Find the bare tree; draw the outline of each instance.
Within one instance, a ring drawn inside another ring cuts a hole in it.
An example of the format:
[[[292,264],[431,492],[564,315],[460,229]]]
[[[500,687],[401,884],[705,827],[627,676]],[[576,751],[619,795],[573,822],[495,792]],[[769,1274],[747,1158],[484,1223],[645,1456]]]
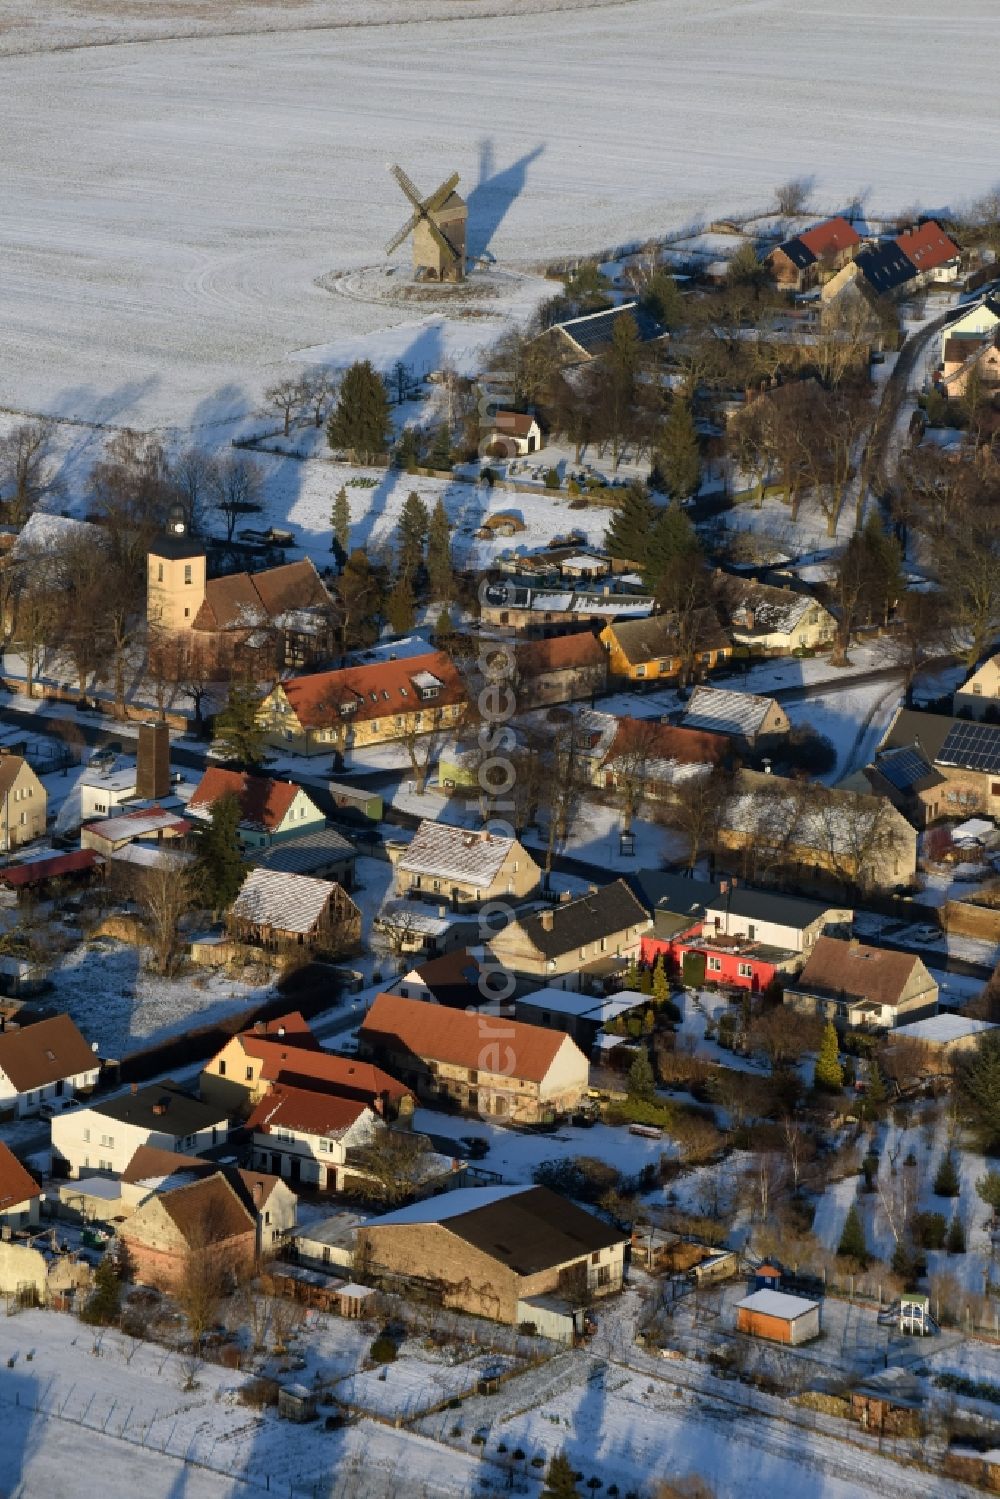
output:
[[[308,373],[301,383],[302,402],[311,408],[315,428],[321,428],[328,412],[331,399],[337,388],[337,383],[330,371],[323,369],[315,369]]]
[[[785,216],[792,216],[806,213],[813,186],[813,179],[809,177],[799,177],[790,179],[775,188],[775,204],[778,213]]]
[[[386,1204],[397,1203],[412,1195],[425,1177],[429,1161],[430,1147],[426,1137],[418,1133],[379,1127],[370,1143],[358,1150],[356,1160],[359,1174],[351,1176],[352,1189],[362,1196]]]
[[[172,857],[169,850],[162,850],[164,862],[143,871],[141,903],[150,942],[153,972],[163,977],[174,977],[180,965],[184,949],[180,931],[180,923],[194,903],[192,883],[183,863]]]
[[[238,518],[261,511],[261,498],[263,491],[263,472],[259,464],[245,457],[230,455],[213,467],[209,482],[209,489],[214,505],[223,514],[226,525],[226,540],[232,542]]]
[[[264,394],[265,400],[269,406],[277,410],[283,419],[283,436],[289,437],[293,415],[310,398],[301,377],[288,376],[279,380],[269,387]]]
[[[190,447],[178,456],[171,465],[170,472],[185,506],[189,528],[192,534],[200,534],[204,528],[204,510],[212,492],[212,483],[216,465],[216,459],[202,448]]]
[[[210,1201],[186,1229],[186,1244],[179,1273],[173,1289],[174,1296],[186,1319],[191,1349],[197,1353],[201,1348],[205,1335],[218,1318],[220,1303],[242,1268],[234,1263],[226,1247],[227,1229],[222,1220],[222,1209]]]
[[[49,422],[34,421],[19,424],[0,441],[0,494],[7,502],[10,519],[15,526],[23,526],[41,499],[54,488],[55,472],[48,460],[53,429]]]
[[[439,736],[427,731],[411,718],[399,737],[399,742],[407,752],[414,780],[414,790],[417,795],[423,795],[431,767],[435,761],[442,742]]]

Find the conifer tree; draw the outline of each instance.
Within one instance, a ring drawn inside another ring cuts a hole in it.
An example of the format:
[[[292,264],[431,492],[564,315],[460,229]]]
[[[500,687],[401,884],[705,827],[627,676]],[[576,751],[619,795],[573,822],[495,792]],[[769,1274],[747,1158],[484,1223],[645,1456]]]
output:
[[[415,618],[415,604],[412,586],[408,576],[400,575],[389,594],[385,604],[386,619],[394,635],[402,635],[412,629]]]
[[[701,601],[705,561],[703,549],[689,517],[679,505],[673,502],[660,511],[642,553],[644,578],[647,586],[654,593],[661,608],[670,611],[679,611]]]
[[[934,1193],[939,1196],[953,1198],[960,1195],[960,1183],[953,1156],[948,1150],[941,1159],[933,1184]]]
[[[428,466],[433,469],[446,471],[452,469],[452,450],[451,433],[446,423],[441,423],[435,430],[434,436],[428,457]]]
[[[237,680],[231,683],[226,705],[216,716],[214,725],[215,739],[223,758],[247,769],[258,766],[263,755],[265,732],[259,720],[260,700],[257,690],[251,682]]]
[[[816,1088],[830,1092],[839,1092],[843,1086],[843,1071],[839,1057],[839,1047],[837,1034],[832,1022],[828,1020],[825,1026],[815,1067],[814,1078]]]
[[[670,998],[670,987],[666,972],[663,955],[661,953],[657,958],[653,968],[653,977],[652,994],[654,999],[660,1004]]]
[[[447,600],[454,592],[454,577],[451,544],[451,525],[441,497],[439,495],[429,522],[427,549],[427,567],[430,590],[433,598]]]
[[[408,426],[403,429],[396,451],[396,459],[398,466],[408,473],[415,473],[420,461],[420,449],[418,435],[413,427]]]
[[[636,483],[628,486],[617,505],[605,535],[605,546],[612,557],[623,560],[639,561],[645,557],[657,519],[658,511],[644,485]]]
[[[964,1228],[961,1218],[956,1211],[950,1222],[945,1243],[945,1248],[949,1254],[964,1254],[966,1250],[966,1240]]]
[[[686,499],[697,492],[701,476],[701,454],[690,405],[682,396],[676,395],[673,400],[657,446],[655,461],[656,471],[666,492],[676,499]]]
[[[564,1453],[556,1453],[550,1460],[546,1471],[545,1484],[542,1494],[542,1499],[579,1499],[579,1490],[576,1485],[574,1469]]]
[[[863,1264],[867,1264],[868,1252],[863,1225],[856,1205],[852,1205],[846,1218],[837,1252],[838,1256],[849,1257],[857,1260]]]
[[[630,1098],[645,1101],[652,1100],[655,1095],[655,1079],[646,1050],[643,1046],[637,1052],[629,1070],[627,1081],[627,1090]]]
[[[397,577],[406,579],[411,585],[423,564],[424,556],[424,546],[429,527],[429,517],[425,503],[416,491],[410,491],[404,504],[396,530],[397,562]]]
[[[349,501],[346,486],[341,486],[335,497],[331,519],[333,538],[345,559],[349,551],[350,529],[351,522]]]
[[[223,911],[229,907],[241,888],[246,873],[238,831],[242,815],[238,799],[230,792],[212,803],[207,823],[200,824],[195,832],[194,884],[200,900],[213,911]]]
[[[440,647],[444,647],[454,633],[455,626],[448,606],[444,604],[435,623],[434,630],[435,641]]]
[[[327,432],[329,445],[335,449],[345,449],[361,462],[368,462],[385,453],[389,445],[391,423],[388,397],[383,380],[370,361],[358,361],[347,370],[339,388],[337,404],[328,421]]]

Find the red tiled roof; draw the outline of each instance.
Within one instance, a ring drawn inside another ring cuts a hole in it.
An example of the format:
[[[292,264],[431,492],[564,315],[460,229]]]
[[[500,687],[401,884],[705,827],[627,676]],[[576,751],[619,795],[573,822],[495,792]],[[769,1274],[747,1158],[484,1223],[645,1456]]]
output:
[[[287,1045],[319,1050],[319,1045],[308,1023],[299,1011],[292,1011],[269,1020],[257,1022],[252,1030],[240,1033],[240,1038],[248,1052],[255,1054],[250,1043],[256,1040],[262,1041],[283,1039]]]
[[[97,1069],[101,1062],[68,1014],[61,1014],[0,1034],[0,1068],[20,1094]]]
[[[716,765],[722,762],[728,750],[726,735],[631,718],[624,718],[619,721],[619,727],[603,763],[611,764],[620,757],[640,751],[650,760],[674,761],[679,763]]]
[[[411,1091],[384,1071],[368,1062],[328,1052],[317,1046],[297,1045],[294,1038],[269,1038],[246,1032],[239,1037],[245,1053],[262,1061],[261,1076],[267,1082],[280,1082],[292,1085],[305,1081],[313,1090],[339,1093],[346,1097],[374,1102],[385,1096],[397,1102]]]
[[[556,670],[599,666],[607,661],[606,652],[597,637],[589,632],[579,632],[521,644],[514,649],[517,666],[531,675]]]
[[[501,410],[496,412],[493,425],[496,431],[512,434],[521,437],[527,437],[536,419],[532,415],[506,410]]]
[[[0,882],[13,888],[22,888],[66,875],[91,869],[100,862],[98,854],[93,849],[85,849],[5,867],[0,872]]]
[[[278,1127],[299,1130],[309,1134],[326,1135],[341,1134],[360,1119],[369,1107],[364,1101],[279,1083],[274,1084],[249,1117],[246,1128],[265,1134]]]
[[[382,993],[376,997],[360,1030],[360,1037],[373,1047],[383,1047],[390,1053],[405,1053],[475,1070],[503,1072],[502,1059],[513,1057],[511,1077],[538,1083],[543,1080],[567,1037],[564,1032],[504,1019],[500,1042],[493,1044],[484,1041],[482,1017],[476,1013],[443,1008],[437,1005]],[[498,1052],[497,1064],[493,1069],[483,1056],[495,1048]]]
[[[21,1203],[40,1196],[41,1189],[35,1180],[27,1170],[16,1158],[5,1143],[0,1142],[0,1213],[8,1211]]]
[[[840,216],[836,216],[799,235],[799,239],[812,253],[818,259],[835,255],[846,249],[860,245],[861,241],[860,237],[847,220]]]
[[[252,628],[289,611],[330,604],[331,600],[312,562],[306,559],[254,574],[240,573],[207,580],[205,598],[194,620],[194,628],[199,630]]]
[[[280,684],[293,711],[302,727],[322,727],[341,721],[343,705],[354,704],[348,716],[351,721],[375,719],[465,702],[466,692],[460,674],[444,652],[430,652],[423,655],[295,677]],[[436,698],[423,700],[413,678],[427,672],[441,682]]]
[[[228,794],[234,795],[239,802],[242,822],[272,832],[279,827],[301,788],[293,783],[210,766],[205,772],[188,805],[190,809],[208,811],[215,802]]]
[[[934,220],[928,220],[913,231],[901,234],[896,238],[895,243],[920,272],[933,269],[957,257],[960,249]]]

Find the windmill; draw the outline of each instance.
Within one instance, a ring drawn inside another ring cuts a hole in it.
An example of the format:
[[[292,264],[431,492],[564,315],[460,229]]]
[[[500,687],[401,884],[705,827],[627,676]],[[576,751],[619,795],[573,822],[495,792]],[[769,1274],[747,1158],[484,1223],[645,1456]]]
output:
[[[391,255],[412,232],[414,270],[417,277],[443,281],[461,281],[465,277],[467,204],[454,190],[459,180],[459,173],[454,173],[442,183],[434,193],[424,199],[407,175],[397,164],[389,169],[413,208],[411,216],[386,247],[386,254]]]

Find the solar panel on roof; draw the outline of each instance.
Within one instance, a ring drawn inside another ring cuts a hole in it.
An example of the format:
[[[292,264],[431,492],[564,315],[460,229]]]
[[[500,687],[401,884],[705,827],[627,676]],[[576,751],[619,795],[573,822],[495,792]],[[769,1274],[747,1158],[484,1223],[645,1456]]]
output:
[[[877,769],[884,778],[899,791],[904,792],[929,773],[930,767],[924,756],[916,749],[901,748],[883,755],[877,762]]]
[[[1000,772],[1000,726],[973,722],[956,722],[949,731],[937,757],[939,763],[988,772]]]

